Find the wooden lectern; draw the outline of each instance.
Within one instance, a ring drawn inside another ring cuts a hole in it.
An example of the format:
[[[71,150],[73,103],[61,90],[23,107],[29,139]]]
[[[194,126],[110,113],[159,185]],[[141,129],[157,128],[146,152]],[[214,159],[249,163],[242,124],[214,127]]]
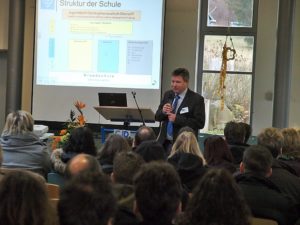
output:
[[[106,106],[95,106],[94,109],[100,113],[106,120],[109,120],[115,122],[124,122],[124,125],[127,126],[132,122],[143,122],[139,111],[137,108],[126,107]],[[140,108],[144,121],[144,122],[149,123],[154,123],[155,121],[155,116],[153,111],[149,108]]]

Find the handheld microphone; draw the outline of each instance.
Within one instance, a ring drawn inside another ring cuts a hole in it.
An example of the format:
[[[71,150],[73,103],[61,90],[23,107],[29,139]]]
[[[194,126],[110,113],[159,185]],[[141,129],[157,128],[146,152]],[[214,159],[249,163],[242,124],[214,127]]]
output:
[[[136,99],[136,92],[135,91],[131,91],[131,93],[134,99],[135,103],[140,115],[143,125],[144,126],[145,126],[145,122],[143,117],[141,109],[140,109]]]

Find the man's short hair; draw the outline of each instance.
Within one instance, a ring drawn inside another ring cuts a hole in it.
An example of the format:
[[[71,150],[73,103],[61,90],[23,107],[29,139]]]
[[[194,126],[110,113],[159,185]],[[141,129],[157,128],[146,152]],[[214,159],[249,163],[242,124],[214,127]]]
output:
[[[182,77],[184,81],[188,82],[189,80],[189,71],[187,69],[183,68],[178,68],[176,69],[172,72],[172,76],[180,76]]]
[[[163,162],[152,162],[143,165],[134,180],[135,190],[135,195],[138,209],[142,216],[145,221],[152,221],[154,224],[158,222],[167,224],[171,222],[175,215],[178,207],[180,203],[181,195],[181,186],[180,179],[177,173],[174,168],[170,164]]]
[[[224,130],[224,135],[227,142],[231,144],[236,143],[243,143],[244,141],[246,132],[245,131],[244,126],[239,123],[233,121],[229,121],[231,122],[226,123]]]
[[[133,184],[133,178],[138,171],[144,162],[144,161],[141,156],[134,152],[130,151],[131,152],[121,152],[116,155],[113,162],[113,170],[114,178],[116,183],[127,184]]]
[[[116,202],[112,192],[112,188],[107,177],[104,174],[98,173],[83,172],[72,178],[62,189],[60,195],[60,200],[58,204],[58,212],[60,223],[60,225],[106,225],[111,217],[112,219],[116,210]]]
[[[65,174],[66,179],[69,179],[75,175],[79,174],[78,173],[90,171],[88,172],[102,172],[101,166],[100,165],[98,161],[94,156],[86,154],[79,154],[74,157],[68,162],[66,167]],[[74,167],[74,163],[77,163],[76,171],[75,172],[73,167],[72,169],[72,164]],[[83,162],[79,162],[83,160],[85,161]]]
[[[269,150],[266,148],[262,146],[256,145],[252,145],[245,150],[243,156],[243,162],[245,169],[246,172],[251,172],[265,176],[269,171],[272,166],[273,158]]]
[[[151,140],[155,140],[156,138],[156,136],[152,128],[151,127],[143,126],[141,127],[137,130],[137,131],[135,135],[134,141],[134,145],[137,146],[141,144],[142,142]]]
[[[275,128],[267,128],[263,130],[258,134],[257,139],[258,144],[263,146],[267,148],[271,153],[274,158],[275,158],[279,155],[283,145],[283,136],[279,129]]]
[[[142,157],[145,162],[158,161],[160,160],[165,161],[166,159],[166,155],[165,150],[162,145],[158,142],[154,140],[150,141],[145,141],[137,147],[136,152],[137,153]]]

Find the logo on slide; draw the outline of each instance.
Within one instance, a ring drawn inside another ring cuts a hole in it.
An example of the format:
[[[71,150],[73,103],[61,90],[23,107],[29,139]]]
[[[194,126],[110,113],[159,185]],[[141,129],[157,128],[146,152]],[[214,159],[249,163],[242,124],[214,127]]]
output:
[[[54,6],[54,0],[41,0],[41,9],[54,9],[55,4]]]

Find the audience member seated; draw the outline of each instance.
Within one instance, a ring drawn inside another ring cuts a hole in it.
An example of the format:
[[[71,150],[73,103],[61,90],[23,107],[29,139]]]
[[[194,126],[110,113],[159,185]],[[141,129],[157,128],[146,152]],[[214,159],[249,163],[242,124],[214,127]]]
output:
[[[202,176],[203,176],[207,169],[203,166],[207,163],[206,162],[199,147],[197,140],[194,134],[195,133],[184,131],[177,137],[175,142],[172,147],[171,152],[167,161],[172,164],[178,173],[180,177],[182,184],[184,188],[189,194],[192,190],[196,185]]]
[[[220,225],[250,225],[250,221],[251,213],[239,188],[231,175],[228,171],[221,169],[212,169],[208,171],[197,185],[193,192],[191,199],[190,199],[185,212],[179,219],[177,224],[180,225],[213,225],[211,224]]]
[[[215,135],[208,137],[204,140],[204,156],[206,160],[207,164],[208,167],[213,168],[222,168],[226,169],[231,173],[232,173],[236,172],[237,168],[236,167],[233,163],[233,157],[227,143],[226,142],[222,137]]]
[[[291,173],[291,169],[287,169],[286,165],[280,161],[276,159],[280,153],[282,148],[283,142],[283,136],[280,131],[276,128],[266,128],[257,136],[258,144],[263,146],[267,148],[271,153],[273,157],[272,174],[269,178],[274,184],[278,186],[283,193],[290,196],[300,207],[300,178]]]
[[[225,125],[224,132],[225,139],[229,146],[229,148],[233,156],[234,160],[234,164],[238,166],[241,161],[242,161],[243,153],[248,146],[247,144],[244,144],[246,132],[244,128],[244,126],[239,123],[232,121],[230,121]]]
[[[179,214],[181,210],[181,205],[180,201],[182,192],[181,187],[180,179],[178,175],[172,166],[167,163],[163,162],[151,162],[143,165],[140,170],[137,174],[134,180],[136,202],[135,207],[135,213],[140,215],[142,219],[141,225],[167,225],[171,224],[177,214]]]
[[[112,192],[112,188],[108,178],[105,174],[99,173],[82,172],[72,178],[62,189],[60,193],[60,200],[58,203],[58,213],[60,225],[111,225],[116,209],[116,204],[115,199]]]
[[[269,178],[272,174],[272,168],[271,168],[273,159],[269,150],[262,146],[255,145],[248,147],[244,153],[243,160],[240,166],[241,174],[236,176],[236,180],[244,195],[247,202],[251,209],[253,216],[258,217],[272,219],[276,221],[281,225],[290,225],[294,224],[298,216],[298,212],[296,210],[294,201],[293,201],[281,192],[280,190]]]
[[[101,166],[100,165],[98,161],[94,156],[86,154],[81,153],[72,158],[67,164],[65,171],[65,176],[67,179],[71,179],[74,176],[84,171],[85,173],[86,171],[93,172],[102,172]]]
[[[126,224],[130,225],[138,222],[133,212],[133,207],[135,199],[134,195],[133,178],[140,168],[144,162],[142,158],[136,153],[131,151],[129,152],[121,152],[116,155],[113,162],[113,171],[111,177],[113,183],[113,187],[114,193],[117,199],[118,205],[118,210],[114,222],[115,225],[126,225]]]
[[[98,155],[98,159],[104,173],[109,174],[109,175],[112,173],[113,169],[113,160],[116,154],[123,151],[125,152],[130,151],[130,147],[126,139],[120,135],[116,134],[109,134],[109,135],[106,139],[104,144],[101,149]]]
[[[238,123],[243,126],[245,131],[245,135],[244,144],[249,146],[248,142],[250,137],[251,137],[252,133],[252,128],[249,124],[242,122]]]
[[[1,224],[10,225],[56,225],[58,221],[54,212],[54,210],[51,206],[49,201],[45,184],[43,183],[35,176],[31,172],[22,170],[24,171],[12,171],[6,175],[0,182],[0,197],[1,201],[0,208],[0,218]]]
[[[9,114],[6,119],[6,122],[1,136],[0,141],[3,151],[3,162],[2,164],[3,168],[20,168],[36,172],[40,174],[45,177],[51,169],[51,165],[49,155],[47,150],[47,146],[41,141],[37,135],[33,133],[33,129],[34,121],[30,113],[21,110]]]
[[[300,136],[296,130],[297,129],[291,128],[286,128],[281,131],[284,138],[283,141],[282,153],[279,157],[279,159],[283,162],[287,164],[295,170],[296,175],[300,177]]]
[[[145,162],[158,161],[164,161],[166,160],[166,156],[165,151],[162,145],[158,142],[154,140],[150,141],[145,141],[137,147],[136,152],[138,154],[142,157]]]
[[[156,140],[156,136],[155,133],[151,127],[143,126],[141,126],[137,131],[134,138],[132,149],[135,150],[139,145],[145,141],[147,141]]]
[[[96,156],[97,152],[94,140],[92,131],[89,128],[85,127],[78,127],[71,131],[70,137],[69,138],[65,147],[53,150],[52,154],[51,155],[51,161],[53,165],[54,170],[60,174],[64,174],[67,162],[72,158],[78,154],[81,153],[90,154],[88,155]]]

